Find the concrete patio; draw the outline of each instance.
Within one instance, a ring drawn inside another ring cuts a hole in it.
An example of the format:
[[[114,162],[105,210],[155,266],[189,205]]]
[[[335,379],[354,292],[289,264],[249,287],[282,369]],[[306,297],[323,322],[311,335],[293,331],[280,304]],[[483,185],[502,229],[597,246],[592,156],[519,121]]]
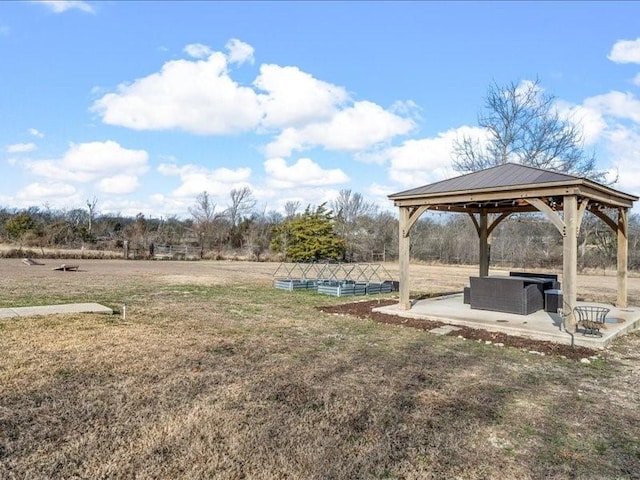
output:
[[[563,320],[560,314],[546,312],[542,310],[528,315],[520,315],[474,309],[463,303],[463,293],[412,301],[411,310],[403,310],[399,304],[376,308],[373,311],[409,318],[434,320],[449,324],[500,332],[510,335],[571,345],[583,346],[594,349],[603,349],[616,338],[630,331],[640,327],[640,307],[619,308],[609,305],[586,302],[577,302],[578,306],[583,305],[594,305],[603,306],[611,310],[606,317],[605,328],[601,330],[602,336],[584,335],[581,330],[575,333],[567,332],[563,326]]]

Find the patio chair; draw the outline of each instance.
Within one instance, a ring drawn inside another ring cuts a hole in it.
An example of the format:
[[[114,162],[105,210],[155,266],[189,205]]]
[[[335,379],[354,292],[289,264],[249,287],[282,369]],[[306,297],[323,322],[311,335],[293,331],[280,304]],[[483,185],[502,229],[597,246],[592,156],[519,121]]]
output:
[[[577,306],[573,309],[577,319],[576,323],[577,327],[582,326],[583,328],[583,335],[589,334],[603,336],[599,329],[604,328],[606,315],[609,313],[610,309],[604,307],[594,306]]]

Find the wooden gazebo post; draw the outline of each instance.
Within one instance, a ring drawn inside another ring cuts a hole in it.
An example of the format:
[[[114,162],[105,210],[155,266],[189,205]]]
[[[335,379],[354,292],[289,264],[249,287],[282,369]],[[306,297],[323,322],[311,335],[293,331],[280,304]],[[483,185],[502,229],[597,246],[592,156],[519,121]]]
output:
[[[409,269],[410,247],[410,207],[399,207],[399,262],[399,295],[400,293],[399,306],[401,309],[408,310],[411,308],[410,300]]]
[[[489,266],[490,260],[489,256],[488,229],[488,214],[486,209],[482,209],[479,216],[479,227],[478,231],[479,237],[479,277],[487,277],[489,273]]]
[[[616,306],[625,308],[627,305],[627,279],[628,257],[628,208],[618,207],[617,232],[617,299]]]
[[[575,320],[573,311],[576,305],[577,291],[577,231],[578,224],[577,219],[578,215],[577,198],[575,195],[566,195],[563,202],[564,220],[563,243],[563,275],[562,279],[563,303],[563,312],[565,319],[565,328],[572,331],[575,330]]]

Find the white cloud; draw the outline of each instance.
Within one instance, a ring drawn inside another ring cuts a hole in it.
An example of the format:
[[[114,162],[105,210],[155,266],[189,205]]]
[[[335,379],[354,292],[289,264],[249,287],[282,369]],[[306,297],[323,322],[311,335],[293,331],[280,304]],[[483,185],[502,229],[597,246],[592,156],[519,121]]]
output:
[[[89,3],[85,1],[73,0],[39,0],[35,3],[40,3],[44,5],[48,8],[55,13],[62,13],[66,11],[76,9],[82,11],[86,13],[95,13],[95,9]]]
[[[165,209],[163,204],[157,204],[147,199],[134,199],[123,197],[107,197],[100,200],[99,207],[102,212],[116,212],[121,215],[134,218],[139,212],[146,216],[155,218],[167,214],[181,214],[185,212],[187,208],[175,212],[169,209]]]
[[[195,195],[192,197],[174,197],[158,193],[150,196],[147,208],[151,208],[155,215],[159,213],[163,215],[176,215],[180,217],[190,217],[189,208],[195,205]],[[223,208],[216,208],[216,211],[221,211]]]
[[[167,62],[159,72],[137,80],[130,84],[122,84],[117,89],[117,93],[110,93],[97,100],[90,109],[101,116],[104,123],[123,126],[137,130],[156,130],[179,129],[198,134],[227,134],[247,131],[257,126],[262,115],[256,93],[250,88],[240,86],[229,77],[227,69],[227,60],[223,53],[214,52],[205,60],[178,60]]]
[[[264,153],[266,157],[289,157],[294,150],[301,150],[302,146],[301,135],[299,131],[293,128],[286,128],[280,133],[276,139],[268,144],[264,149]]]
[[[536,86],[536,82],[532,80],[521,80],[517,87],[515,91],[517,96],[523,96],[525,93],[532,92],[535,94],[536,98],[539,98],[544,92],[544,88],[538,83]]]
[[[23,153],[32,152],[38,149],[34,143],[19,143],[17,144],[13,144],[8,146],[6,150],[9,153]]]
[[[213,197],[217,197],[226,201],[226,197],[232,189],[246,186],[250,186],[248,182],[251,175],[251,168],[238,168],[234,170],[226,168],[220,168],[212,170],[192,164],[181,166],[173,164],[160,164],[157,171],[166,176],[178,176],[181,180],[181,185],[171,193],[171,197],[194,197],[206,190]]]
[[[594,145],[600,138],[607,125],[601,113],[594,109],[587,108],[582,106],[577,106],[572,109],[572,116],[582,129],[583,141],[585,145]]]
[[[619,40],[614,44],[610,53],[607,58],[612,61],[618,63],[636,63],[640,64],[640,37],[635,40]]]
[[[184,51],[190,56],[194,58],[201,59],[206,58],[213,53],[210,47],[206,45],[198,43],[193,44],[189,44],[185,46]]]
[[[322,167],[308,158],[302,158],[293,164],[289,166],[283,158],[271,158],[264,162],[265,170],[268,176],[267,183],[270,187],[278,189],[283,189],[310,186],[324,186],[349,182],[349,178],[341,169],[322,169]]]
[[[613,187],[639,196],[640,192],[640,146],[640,100],[630,93],[612,91],[605,94],[595,96],[585,99],[582,106],[577,107],[577,116],[582,112],[586,112],[585,133],[585,141],[589,135],[588,125],[593,126],[598,144],[606,153],[603,157],[606,161],[608,172],[607,178],[612,181],[618,177],[618,182]]]
[[[377,183],[372,183],[367,189],[367,193],[375,197],[386,197],[391,194],[396,193],[397,189],[388,185],[381,185]]]
[[[456,175],[452,167],[454,141],[465,135],[477,140],[482,144],[487,141],[487,133],[483,128],[463,126],[439,134],[435,137],[428,138],[407,140],[400,146],[387,149],[386,154],[390,162],[389,173],[390,179],[404,186],[414,187],[435,182]]]
[[[59,199],[70,197],[76,194],[76,189],[71,185],[62,182],[44,183],[39,183],[35,182],[28,185],[19,191],[16,196],[16,199],[30,201],[38,204],[44,200]]]
[[[211,51],[208,46],[200,44],[187,45],[184,50],[195,59],[176,60],[165,63],[160,71],[126,84],[119,85],[115,92],[107,93],[93,103],[91,110],[99,115],[104,123],[140,130],[161,130],[176,129],[202,135],[220,135],[249,132],[277,136],[265,148],[265,158],[289,156],[293,151],[321,147],[331,150],[354,151],[371,148],[412,130],[415,124],[409,113],[417,110],[412,102],[395,103],[389,111],[370,101],[353,102],[344,88],[319,80],[295,67],[283,67],[271,64],[261,65],[259,74],[250,86],[242,86],[232,79],[229,72],[229,64],[253,61],[253,47],[234,38],[226,45],[229,54]]]
[[[247,63],[254,64],[254,50],[252,46],[248,44],[237,39],[232,39],[227,42],[225,46],[228,52],[228,59],[229,63],[240,64]]]
[[[414,101],[410,100],[406,100],[402,101],[395,101],[389,110],[394,113],[402,116],[406,116],[414,118],[420,118],[421,109]]]
[[[313,209],[323,203],[327,203],[330,209],[331,202],[337,198],[339,194],[339,189],[319,186],[320,187],[311,187],[307,186],[298,188],[295,187],[289,188],[285,191],[265,190],[261,198],[265,198],[268,202],[269,210],[274,210],[284,214],[285,210],[285,204],[288,202],[298,202],[299,206],[298,213],[302,213],[308,206]]]
[[[136,191],[140,185],[138,177],[134,175],[114,175],[114,176],[101,179],[97,184],[98,190],[104,193],[111,194],[127,194]]]
[[[612,91],[608,93],[587,98],[583,103],[585,107],[593,109],[607,115],[621,119],[629,119],[636,123],[640,123],[640,101],[633,94],[616,91]]]
[[[283,67],[276,65],[265,64],[260,67],[260,74],[254,82],[254,86],[268,94],[260,96],[261,105],[264,110],[263,124],[268,127],[299,126],[314,122],[330,119],[337,111],[338,106],[344,103],[349,98],[345,89],[317,79],[295,67]]]
[[[370,163],[375,164],[382,165],[387,162],[388,158],[388,146],[383,146],[380,148],[373,148],[366,151],[358,152],[355,153],[354,158],[358,161],[365,163]]]
[[[387,211],[395,214],[396,212],[392,202],[386,197],[389,195],[398,192],[399,188],[388,185],[383,185],[376,183],[374,183],[366,188],[365,192],[368,199],[372,202],[382,211]]]
[[[632,81],[633,84],[640,87],[640,73],[639,73],[635,75]]]
[[[588,107],[583,105],[572,105],[561,101],[556,104],[560,117],[572,123],[581,129],[582,133],[582,138],[584,145],[593,145],[600,139],[607,126],[607,124],[600,110],[592,106]]]
[[[72,144],[68,150],[61,159],[49,160],[34,160],[25,162],[26,168],[37,175],[56,180],[82,182],[88,182],[115,175],[124,175],[135,176],[144,174],[148,169],[148,153],[143,150],[133,150],[124,148],[114,141],[94,142],[76,144]]]
[[[640,130],[634,129],[619,127],[610,131],[607,144],[607,148],[612,159],[610,165],[609,178],[614,179],[619,173],[618,182],[613,188],[640,196],[640,162],[637,161],[640,156]]]
[[[321,146],[329,150],[354,151],[366,149],[387,141],[398,135],[406,134],[414,128],[413,120],[396,115],[371,102],[361,100],[350,107],[338,112],[327,122],[311,124],[300,129],[290,128],[285,129],[276,139],[268,145],[265,150],[268,157],[289,156],[293,150],[302,150],[316,146]]]
[[[41,138],[45,137],[44,136],[44,134],[38,130],[34,128],[29,128],[28,131],[29,134],[36,137]]]

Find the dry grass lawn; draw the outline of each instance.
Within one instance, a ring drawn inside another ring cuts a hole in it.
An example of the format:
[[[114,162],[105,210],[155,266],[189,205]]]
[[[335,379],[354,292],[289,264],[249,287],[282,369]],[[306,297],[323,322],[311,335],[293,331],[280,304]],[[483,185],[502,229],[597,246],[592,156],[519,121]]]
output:
[[[640,479],[640,334],[626,336],[589,364],[426,333],[346,316],[321,313],[315,307],[351,301],[303,292],[283,292],[270,287],[275,264],[234,262],[150,262],[81,260],[79,272],[53,272],[59,261],[45,261],[48,265],[27,267],[15,259],[0,260],[0,307],[95,301],[120,311],[127,304],[127,316],[74,315],[0,320],[0,479],[122,478],[155,479],[437,479],[539,478]],[[412,266],[416,292],[460,291],[474,268]],[[615,300],[615,275],[580,277],[579,296],[608,301]],[[640,279],[630,279],[630,301],[640,305]]]

